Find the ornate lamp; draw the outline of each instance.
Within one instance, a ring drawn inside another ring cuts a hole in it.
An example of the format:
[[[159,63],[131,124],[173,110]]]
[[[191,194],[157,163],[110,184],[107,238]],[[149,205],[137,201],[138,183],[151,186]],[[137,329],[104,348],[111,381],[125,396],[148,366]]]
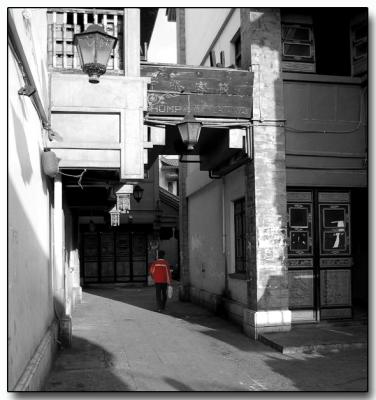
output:
[[[120,224],[120,213],[117,209],[115,205],[109,212],[111,217],[111,226],[119,226]]]
[[[195,118],[191,112],[184,117],[183,121],[177,124],[181,136],[184,143],[187,147],[188,150],[193,150],[198,141],[201,129],[202,123]]]
[[[111,52],[116,45],[118,39],[105,33],[104,29],[101,25],[93,24],[87,28],[85,32],[76,34],[74,36],[74,43],[77,47],[81,62],[82,70],[89,75],[89,82],[94,83],[99,83],[99,77],[106,72],[107,65]]]
[[[124,213],[129,213],[130,207],[130,194],[133,193],[133,185],[124,184],[120,189],[116,191],[117,203],[117,210],[121,213],[126,214]]]
[[[138,185],[136,185],[133,190],[133,195],[134,199],[138,202],[141,200],[143,195],[144,189]]]

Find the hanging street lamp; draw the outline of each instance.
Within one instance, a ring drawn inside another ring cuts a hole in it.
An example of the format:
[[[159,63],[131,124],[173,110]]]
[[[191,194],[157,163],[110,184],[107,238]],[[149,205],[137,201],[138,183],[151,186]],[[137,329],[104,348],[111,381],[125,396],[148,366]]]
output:
[[[117,203],[117,209],[120,213],[125,214],[129,213],[130,207],[130,196],[133,192],[133,185],[128,184],[124,184],[116,191]]]
[[[98,24],[92,24],[87,28],[85,32],[76,34],[74,36],[74,44],[77,48],[80,57],[81,65],[83,72],[89,75],[89,82],[94,83],[99,83],[99,77],[106,72],[107,64],[112,51],[115,47],[118,39],[116,37],[106,34],[103,27]]]
[[[137,185],[135,185],[133,191],[133,196],[136,201],[139,202],[142,198],[144,190],[141,186]]]
[[[119,226],[120,224],[120,213],[117,209],[115,205],[109,212],[111,217],[111,226]]]
[[[188,113],[184,118],[183,121],[177,124],[180,134],[184,144],[186,145],[188,150],[193,150],[198,141],[202,125],[202,123],[195,118],[192,113]]]

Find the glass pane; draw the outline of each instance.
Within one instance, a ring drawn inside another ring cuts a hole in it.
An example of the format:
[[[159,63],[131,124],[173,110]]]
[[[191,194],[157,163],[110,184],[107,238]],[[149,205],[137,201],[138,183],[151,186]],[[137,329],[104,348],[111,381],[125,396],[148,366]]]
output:
[[[288,43],[284,43],[283,46],[283,54],[286,56],[294,56],[307,57],[311,57],[311,46],[307,44]]]
[[[107,63],[111,52],[113,47],[114,39],[108,38],[104,36],[98,34],[97,39],[97,62],[103,65],[107,66]]]
[[[283,39],[286,40],[290,40],[309,41],[310,39],[310,33],[309,28],[301,27],[294,27],[284,26],[283,29]]]
[[[308,226],[308,210],[305,208],[290,208],[289,213],[290,211],[290,227],[295,228],[307,228]]]
[[[345,209],[341,208],[325,208],[323,209],[324,219],[324,224],[323,224],[325,228],[333,228],[342,227],[342,229],[345,225]]]
[[[82,37],[77,37],[77,47],[81,57],[83,64],[91,63],[94,62],[95,52],[95,35],[91,34],[93,35],[86,35]]]

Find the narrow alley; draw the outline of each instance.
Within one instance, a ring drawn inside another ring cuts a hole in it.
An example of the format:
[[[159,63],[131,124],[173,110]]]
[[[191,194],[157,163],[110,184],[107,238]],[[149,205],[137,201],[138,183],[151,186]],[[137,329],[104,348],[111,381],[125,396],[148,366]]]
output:
[[[344,350],[330,353],[294,354],[282,354],[259,342],[251,340],[242,333],[239,327],[191,303],[181,302],[177,299],[177,288],[164,313],[155,312],[154,287],[108,287],[84,289],[82,302],[73,313],[73,328],[72,347],[60,350],[44,388],[47,391],[336,391],[356,391],[367,390],[367,349]]]

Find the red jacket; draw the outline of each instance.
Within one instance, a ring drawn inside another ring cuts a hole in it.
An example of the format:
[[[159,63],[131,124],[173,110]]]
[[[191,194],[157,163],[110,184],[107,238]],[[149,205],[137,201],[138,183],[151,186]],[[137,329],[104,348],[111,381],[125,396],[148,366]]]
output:
[[[171,283],[172,279],[171,277],[170,266],[168,262],[166,260],[162,259],[158,259],[150,264],[149,272],[155,283]]]

